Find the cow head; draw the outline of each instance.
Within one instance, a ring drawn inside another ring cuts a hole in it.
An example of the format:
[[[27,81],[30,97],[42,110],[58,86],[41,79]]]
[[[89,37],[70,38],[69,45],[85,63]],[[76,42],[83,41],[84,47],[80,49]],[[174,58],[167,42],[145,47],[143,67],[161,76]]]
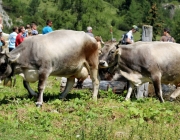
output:
[[[9,64],[9,59],[8,61],[9,58],[7,54],[5,53],[7,52],[2,51],[0,54],[0,80],[2,80],[7,77],[11,74],[12,70]]]
[[[99,58],[100,62],[99,60],[99,67],[102,68],[107,68],[112,67],[114,66],[116,61],[117,61],[117,58],[116,58],[121,52],[121,51],[118,46],[117,42],[115,42],[106,44],[105,45],[102,49],[102,53]]]
[[[10,76],[11,72],[12,74],[12,69],[11,64],[17,62],[15,61],[19,58],[20,54],[19,52],[18,54],[14,56],[15,55],[11,56],[8,52],[7,54],[5,50],[4,49],[1,53],[0,51],[0,80],[2,80],[7,77]]]
[[[116,67],[112,66],[114,67],[110,66],[112,61],[116,58],[114,58],[116,53],[117,53],[117,50],[118,42],[108,41],[110,42],[106,42],[104,45],[104,46],[101,51],[102,52],[100,56],[99,57],[99,73],[100,77],[107,77],[108,74],[108,78],[105,78],[105,80],[108,79],[108,80],[113,78],[116,72],[115,72]],[[103,75],[101,74],[102,72],[103,74]]]

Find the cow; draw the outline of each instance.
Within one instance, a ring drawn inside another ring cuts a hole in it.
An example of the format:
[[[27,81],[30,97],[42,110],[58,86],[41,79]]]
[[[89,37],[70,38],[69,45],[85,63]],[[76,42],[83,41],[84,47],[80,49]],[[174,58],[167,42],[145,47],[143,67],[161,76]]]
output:
[[[24,78],[23,82],[24,86],[32,96],[38,96],[29,86],[29,82],[34,82],[38,81],[38,91],[39,95],[36,104],[39,108],[43,103],[43,92],[45,88],[45,84],[49,76],[67,77],[67,83],[65,89],[61,94],[59,98],[64,99],[70,90],[73,86],[75,81],[75,78],[84,80],[90,74],[92,80],[93,88],[93,99],[97,101],[97,96],[99,87],[98,70],[99,59],[98,58],[98,48],[96,40],[88,35],[84,31],[62,30],[58,30],[52,32],[45,35],[41,35],[33,36],[27,38],[15,49],[8,54],[4,52],[4,51],[0,53],[0,79],[3,79],[7,77],[11,77],[17,74],[21,74]]]
[[[133,88],[134,90],[134,86],[138,86],[146,82],[151,82],[153,83],[156,95],[162,103],[164,100],[162,96],[162,90],[161,83],[168,84],[173,84],[177,87],[180,82],[180,44],[168,42],[157,42],[159,41],[151,42],[142,42],[140,41],[133,44],[127,45],[122,45],[114,44],[114,46],[109,52],[107,57],[103,57],[107,54],[105,54],[100,57],[100,61],[99,65],[102,67],[107,68],[111,68],[113,72],[114,67],[115,68],[119,70],[120,74],[130,81],[130,82],[127,95],[125,99],[129,101]],[[180,88],[178,88],[171,94],[170,99],[173,100],[178,96],[180,95]]]
[[[127,80],[123,77],[122,76],[119,72],[118,70],[114,69],[114,66],[113,68],[113,72],[111,69],[107,68],[101,67],[101,65],[99,65],[99,75],[101,80],[116,81],[122,81],[127,82]],[[103,48],[101,50],[101,55],[100,53],[99,57],[100,62],[101,60],[105,60],[108,56],[109,51],[115,46],[119,43],[115,41],[107,41],[106,43],[105,41]]]

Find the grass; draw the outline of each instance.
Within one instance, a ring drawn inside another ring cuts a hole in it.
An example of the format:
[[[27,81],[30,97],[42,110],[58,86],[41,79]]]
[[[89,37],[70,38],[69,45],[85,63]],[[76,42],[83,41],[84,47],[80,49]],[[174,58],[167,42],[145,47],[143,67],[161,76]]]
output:
[[[29,140],[35,139],[54,140],[62,139],[63,140],[108,140],[130,140],[128,139],[137,140],[143,140],[147,139],[160,140],[176,140],[180,139],[180,110],[179,101],[161,103],[154,98],[148,98],[141,100],[132,99],[132,101],[126,102],[124,100],[124,96],[115,94],[111,90],[107,91],[100,91],[100,96],[97,102],[91,100],[91,90],[78,90],[74,89],[68,94],[67,101],[62,101],[58,99],[59,89],[59,82],[54,77],[50,77],[45,91],[44,98],[45,101],[42,108],[36,108],[34,103],[36,99],[28,97],[27,91],[22,87],[22,79],[18,76],[16,85],[14,88],[10,88],[1,86],[0,103],[0,134],[1,140],[20,140],[24,139]],[[37,83],[32,84],[33,89],[36,89]]]

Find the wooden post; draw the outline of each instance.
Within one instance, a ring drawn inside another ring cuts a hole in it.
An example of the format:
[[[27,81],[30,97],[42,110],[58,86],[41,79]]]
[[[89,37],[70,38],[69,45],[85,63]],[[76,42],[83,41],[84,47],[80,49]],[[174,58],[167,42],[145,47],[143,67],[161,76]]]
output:
[[[149,25],[143,25],[142,30],[142,41],[149,42],[153,41],[152,40],[153,34],[153,27]]]
[[[142,41],[148,42],[152,42],[153,30],[152,26],[148,25],[143,25],[142,30]],[[147,82],[141,85],[142,86],[137,87],[137,92],[136,97],[137,99],[141,98],[146,97],[148,96],[148,92],[149,82]]]

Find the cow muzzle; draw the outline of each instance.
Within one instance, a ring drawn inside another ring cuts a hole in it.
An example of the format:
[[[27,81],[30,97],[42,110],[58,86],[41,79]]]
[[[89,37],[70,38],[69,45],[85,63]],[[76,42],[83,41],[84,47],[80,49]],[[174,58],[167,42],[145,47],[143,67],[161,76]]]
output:
[[[107,68],[109,66],[107,62],[103,60],[100,60],[99,63],[99,67],[102,68]]]

